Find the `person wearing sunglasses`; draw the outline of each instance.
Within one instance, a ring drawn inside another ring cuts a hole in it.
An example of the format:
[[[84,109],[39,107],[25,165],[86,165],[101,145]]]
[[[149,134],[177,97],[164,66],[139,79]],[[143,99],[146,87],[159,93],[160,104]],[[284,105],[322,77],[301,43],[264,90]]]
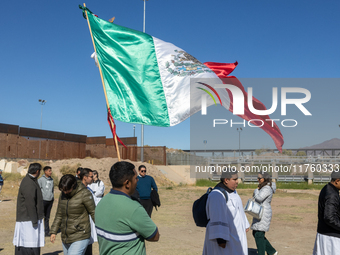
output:
[[[92,183],[88,185],[88,189],[89,187],[93,192],[95,196],[95,200],[96,204],[103,198],[105,189],[105,186],[103,181],[99,179],[99,174],[97,170],[93,170],[93,181]]]
[[[151,219],[152,209],[153,211],[153,206],[150,195],[151,195],[151,191],[152,189],[158,192],[158,189],[156,184],[154,178],[148,175],[146,175],[146,166],[144,165],[140,165],[138,169],[139,173],[138,177],[137,190],[137,191],[139,195],[141,205],[144,207],[148,214]]]
[[[275,249],[270,243],[265,236],[265,232],[269,231],[272,215],[271,203],[272,197],[276,190],[276,186],[274,182],[272,182],[270,175],[266,172],[262,172],[258,174],[258,180],[259,184],[257,189],[254,192],[255,201],[263,205],[264,210],[261,220],[254,218],[251,227],[253,231],[253,235],[256,243],[258,255],[263,255],[267,252],[268,255],[276,255],[279,253]]]

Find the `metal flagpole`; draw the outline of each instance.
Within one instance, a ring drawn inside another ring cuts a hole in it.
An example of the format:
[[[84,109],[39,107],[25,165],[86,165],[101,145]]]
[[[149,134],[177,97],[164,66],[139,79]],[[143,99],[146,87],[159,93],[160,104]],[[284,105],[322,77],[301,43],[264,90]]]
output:
[[[141,162],[145,161],[144,160],[144,147],[143,149],[144,145],[144,126],[142,123],[141,128]],[[145,33],[145,20],[146,4],[146,0],[143,0],[144,4],[144,8],[143,21],[143,33]]]
[[[40,130],[42,130],[42,123],[43,109],[43,105],[48,101],[40,99],[39,98],[39,102],[41,105],[41,117],[40,126]],[[41,138],[39,138],[39,160],[41,157]]]

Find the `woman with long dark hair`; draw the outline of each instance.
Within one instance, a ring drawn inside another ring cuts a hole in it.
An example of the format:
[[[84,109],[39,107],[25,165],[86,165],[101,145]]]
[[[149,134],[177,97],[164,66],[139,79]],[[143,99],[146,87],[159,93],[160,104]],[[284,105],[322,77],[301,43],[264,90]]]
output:
[[[67,255],[83,255],[89,243],[91,234],[91,229],[89,215],[90,215],[94,222],[95,204],[91,192],[79,181],[77,181],[76,177],[70,174],[67,174],[62,177],[59,184],[59,189],[61,192],[59,199],[58,207],[54,221],[50,231],[51,234],[50,239],[52,243],[54,243],[58,229],[61,228],[61,236],[64,254]]]
[[[259,184],[257,189],[254,192],[255,201],[263,205],[263,209],[264,207],[262,218],[259,220],[254,217],[251,228],[253,231],[253,235],[255,239],[256,244],[258,253],[258,255],[265,255],[265,251],[269,255],[277,255],[278,253],[273,247],[270,243],[265,236],[265,232],[269,231],[270,224],[272,216],[271,202],[273,194],[276,190],[276,185],[272,181],[270,176],[267,172],[263,172],[258,174],[258,180]]]

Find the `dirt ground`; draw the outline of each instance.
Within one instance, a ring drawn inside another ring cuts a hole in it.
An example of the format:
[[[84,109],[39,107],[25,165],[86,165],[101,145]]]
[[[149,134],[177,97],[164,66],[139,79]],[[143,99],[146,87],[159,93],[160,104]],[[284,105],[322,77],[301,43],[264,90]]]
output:
[[[147,254],[156,255],[191,254],[202,254],[205,232],[205,228],[196,227],[192,218],[192,203],[203,194],[207,188],[197,187],[185,185],[175,186],[173,182],[169,180],[154,166],[146,163],[147,173],[153,176],[160,188],[159,192],[162,205],[158,210],[153,212],[152,218],[158,227],[161,235],[158,243],[150,243],[146,242]],[[303,255],[312,253],[316,233],[317,215],[317,202],[319,191],[291,190],[278,190],[272,200],[273,217],[270,229],[266,236],[271,243],[281,255]],[[0,206],[0,254],[14,254],[14,247],[12,243],[14,231],[16,212],[16,199],[20,181],[5,181],[0,197],[1,201]],[[42,164],[51,166],[58,179],[61,177],[60,168],[65,165],[74,165],[79,164],[83,167],[87,167],[98,171],[100,179],[104,181],[106,187],[105,194],[109,192],[110,186],[108,175],[111,167],[117,160],[112,158],[97,159],[87,158],[85,159],[74,159],[46,162]],[[45,255],[52,255],[63,254],[61,241],[59,234],[54,245],[46,237],[44,246],[41,251]],[[238,192],[244,204],[251,197],[253,190],[240,189]],[[257,254],[253,236],[248,232],[248,239],[249,255]],[[53,221],[60,192],[55,188],[55,203],[52,209],[50,225]],[[98,243],[94,243],[93,248],[93,255],[99,255]],[[133,162],[137,169],[141,162]],[[22,160],[19,165],[24,165],[29,163]],[[248,221],[252,222],[249,216]]]
[[[160,196],[162,204],[158,211],[153,212],[152,218],[158,227],[161,235],[159,243],[146,243],[147,250],[147,254],[157,255],[176,254],[201,254],[203,246],[205,232],[205,228],[196,227],[192,218],[191,208],[193,201],[199,197],[205,192],[206,188],[187,186],[181,186],[171,187],[166,185],[160,188]],[[319,191],[278,190],[274,196],[272,201],[273,213],[273,217],[269,232],[265,235],[268,239],[281,255],[303,255],[312,253],[316,233],[317,215],[317,200]],[[15,223],[16,203],[16,197],[18,189],[18,182],[10,182],[6,182],[0,195],[0,199],[4,202],[0,202],[0,215],[1,219],[0,230],[0,254],[14,254],[14,247],[12,243]],[[56,243],[52,244],[47,237],[44,246],[41,254],[48,255],[52,255],[63,254],[60,236],[58,234]],[[256,254],[256,246],[250,231],[247,235],[248,239],[249,255]],[[238,190],[244,204],[251,195],[253,190]],[[53,222],[59,192],[56,191],[56,198],[51,215],[51,219]],[[98,249],[98,245],[96,242],[93,247],[93,254],[99,254]]]

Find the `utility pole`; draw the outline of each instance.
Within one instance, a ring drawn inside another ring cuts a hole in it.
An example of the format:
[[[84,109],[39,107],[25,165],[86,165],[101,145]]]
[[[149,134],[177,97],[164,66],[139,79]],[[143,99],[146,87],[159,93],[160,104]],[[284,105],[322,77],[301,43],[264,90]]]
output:
[[[242,128],[237,128],[237,130],[239,133],[239,158],[241,154],[240,153],[240,137],[242,130]]]
[[[44,106],[47,101],[45,100],[39,99],[39,103],[41,104],[41,116],[40,127],[40,131],[42,128],[42,124],[43,108],[43,104]],[[41,156],[41,138],[39,138],[39,160]]]

